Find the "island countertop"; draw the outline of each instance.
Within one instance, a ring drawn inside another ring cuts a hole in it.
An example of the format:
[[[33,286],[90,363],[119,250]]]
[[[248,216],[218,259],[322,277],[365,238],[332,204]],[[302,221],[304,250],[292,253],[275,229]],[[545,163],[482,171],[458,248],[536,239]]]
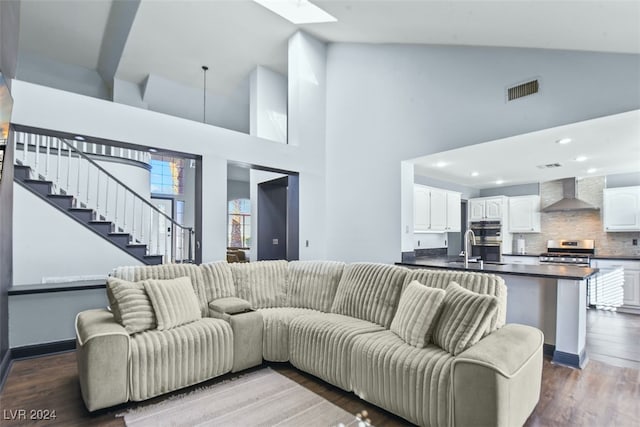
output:
[[[479,263],[469,263],[469,267],[465,268],[459,257],[418,257],[415,260],[395,263],[398,265],[416,268],[433,268],[455,270],[463,270],[477,272],[484,272],[498,274],[526,276],[570,280],[585,280],[595,275],[599,270],[596,268],[583,267],[568,265],[545,264],[541,265],[511,264],[499,264],[485,263],[481,269]]]

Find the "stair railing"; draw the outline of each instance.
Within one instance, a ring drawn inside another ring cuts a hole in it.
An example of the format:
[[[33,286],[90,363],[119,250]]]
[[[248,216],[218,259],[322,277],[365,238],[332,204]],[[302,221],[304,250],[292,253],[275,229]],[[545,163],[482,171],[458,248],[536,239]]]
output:
[[[130,234],[132,244],[145,244],[147,248],[147,255],[163,255],[163,262],[193,262],[193,228],[182,226],[108,171],[94,161],[83,152],[87,147],[87,143],[82,141],[68,140],[52,136],[21,132],[16,132],[14,147],[16,163],[31,167],[32,178],[39,179],[43,178],[52,182],[54,194],[69,195],[74,196],[74,207],[94,210],[96,221],[107,221],[113,223],[115,228],[113,232]]]

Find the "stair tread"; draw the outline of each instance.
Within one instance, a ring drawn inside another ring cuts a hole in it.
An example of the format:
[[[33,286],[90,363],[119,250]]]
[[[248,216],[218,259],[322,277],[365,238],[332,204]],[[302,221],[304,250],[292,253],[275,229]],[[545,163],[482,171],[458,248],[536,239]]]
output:
[[[112,224],[111,221],[101,220],[90,220],[92,221],[88,221],[92,224]]]
[[[127,245],[129,247],[146,247],[147,245],[143,243],[132,243]]]
[[[71,207],[73,208],[69,208],[69,210],[74,211],[80,211],[89,212],[93,212],[93,210],[89,208],[85,208]]]
[[[30,182],[48,184],[53,184],[53,182],[52,181],[36,179],[28,178],[23,180],[26,182]]]
[[[111,236],[129,236],[129,233],[112,232],[108,234]]]
[[[72,195],[60,194],[48,194],[47,197],[56,198],[64,198],[73,199],[73,197]]]

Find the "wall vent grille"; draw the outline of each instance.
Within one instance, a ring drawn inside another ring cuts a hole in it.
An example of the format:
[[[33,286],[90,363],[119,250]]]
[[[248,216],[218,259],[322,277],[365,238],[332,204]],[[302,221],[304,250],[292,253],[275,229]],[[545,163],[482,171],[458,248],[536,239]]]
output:
[[[507,89],[507,97],[508,101],[510,101],[527,96],[538,93],[539,89],[539,81],[536,79],[531,81],[527,82],[511,87]]]
[[[551,164],[538,165],[537,168],[542,169],[549,169],[562,167],[562,164],[558,163],[549,163]]]

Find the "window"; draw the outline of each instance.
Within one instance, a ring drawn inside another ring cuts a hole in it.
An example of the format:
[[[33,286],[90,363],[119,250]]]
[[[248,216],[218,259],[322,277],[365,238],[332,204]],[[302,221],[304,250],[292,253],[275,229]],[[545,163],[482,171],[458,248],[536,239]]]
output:
[[[228,202],[228,247],[237,248],[249,248],[251,245],[251,204],[249,199],[237,199]]]
[[[150,175],[151,181],[151,193],[156,194],[162,194],[179,195],[183,193],[183,179],[184,161],[183,159],[154,155],[151,157],[151,171]]]

